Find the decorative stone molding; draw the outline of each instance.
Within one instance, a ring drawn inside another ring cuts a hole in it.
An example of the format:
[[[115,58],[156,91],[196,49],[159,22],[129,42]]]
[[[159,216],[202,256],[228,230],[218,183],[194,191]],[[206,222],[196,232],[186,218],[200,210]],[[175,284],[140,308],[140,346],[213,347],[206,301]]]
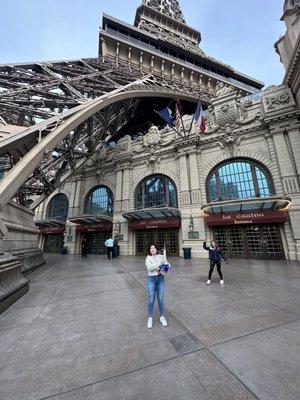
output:
[[[297,193],[299,193],[299,185],[296,177],[295,176],[291,176],[289,177],[284,177],[283,179],[283,183],[285,191],[286,194]]]
[[[253,106],[253,102],[249,100],[242,102],[241,101],[231,87],[227,87],[221,82],[218,86],[219,88],[217,92],[219,95],[216,99],[212,100],[212,106],[208,107],[208,114],[206,119],[207,123],[207,127],[206,134],[209,134],[219,132],[231,132],[240,128],[241,125],[249,125],[254,122],[262,120],[261,107]]]
[[[128,135],[126,135],[117,142],[116,151],[115,150],[116,156],[123,155],[126,153],[132,153],[132,140],[130,136]]]
[[[21,262],[15,257],[11,255],[6,253],[6,255],[0,257],[0,314],[21,297],[28,291],[29,285],[29,280],[23,277],[21,269],[22,269]]]
[[[144,134],[143,143],[144,147],[149,147],[154,146],[160,144],[162,140],[160,131],[159,130],[156,126],[153,125],[145,135]]]
[[[266,117],[272,116],[284,112],[293,111],[295,108],[295,101],[291,89],[284,85],[279,86],[271,86],[266,89],[262,97],[262,101],[264,113]]]
[[[228,136],[224,136],[217,142],[221,148],[225,150],[226,152],[225,154],[229,155],[230,157],[234,157],[237,153],[237,149],[241,142],[242,137],[234,135],[230,135]]]
[[[215,92],[216,98],[218,98],[226,96],[234,91],[234,88],[232,86],[228,86],[226,85],[222,82],[218,82],[216,86],[216,88]]]

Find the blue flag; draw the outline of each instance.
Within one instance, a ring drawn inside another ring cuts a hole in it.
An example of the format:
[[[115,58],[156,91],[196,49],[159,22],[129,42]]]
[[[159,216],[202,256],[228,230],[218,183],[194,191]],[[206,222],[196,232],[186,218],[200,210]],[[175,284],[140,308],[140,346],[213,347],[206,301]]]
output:
[[[168,125],[173,126],[174,126],[174,120],[171,114],[171,110],[167,107],[158,112],[159,115]]]

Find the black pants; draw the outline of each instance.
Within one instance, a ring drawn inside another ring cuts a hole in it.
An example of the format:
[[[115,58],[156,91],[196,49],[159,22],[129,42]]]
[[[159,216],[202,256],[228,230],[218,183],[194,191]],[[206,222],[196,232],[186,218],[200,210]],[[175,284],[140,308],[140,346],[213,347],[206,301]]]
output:
[[[111,259],[111,255],[113,259],[114,257],[114,247],[107,247],[107,253],[108,259]]]
[[[212,275],[215,265],[217,266],[217,269],[221,280],[223,280],[223,275],[221,269],[221,263],[220,261],[210,260],[210,267],[208,279],[210,280],[212,276]]]
[[[87,248],[82,248],[82,258],[87,258]]]

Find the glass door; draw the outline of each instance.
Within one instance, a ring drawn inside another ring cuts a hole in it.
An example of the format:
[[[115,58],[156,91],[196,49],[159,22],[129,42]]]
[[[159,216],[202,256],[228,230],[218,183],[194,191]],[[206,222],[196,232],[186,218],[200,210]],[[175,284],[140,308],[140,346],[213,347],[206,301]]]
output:
[[[64,238],[63,234],[51,234],[53,235],[48,235],[45,237],[44,248],[44,252],[47,253],[60,253],[63,247],[64,242]]]
[[[151,245],[153,244],[157,246],[160,251],[166,244],[167,256],[174,257],[179,256],[179,229],[151,229],[147,230],[136,231],[136,255],[143,256],[149,254],[149,250]]]
[[[213,230],[213,235],[214,239],[218,244],[224,253],[230,258],[242,258],[265,259],[284,259],[284,252],[281,238],[279,225],[273,224],[268,224],[266,225],[247,225],[227,226],[215,227]]]

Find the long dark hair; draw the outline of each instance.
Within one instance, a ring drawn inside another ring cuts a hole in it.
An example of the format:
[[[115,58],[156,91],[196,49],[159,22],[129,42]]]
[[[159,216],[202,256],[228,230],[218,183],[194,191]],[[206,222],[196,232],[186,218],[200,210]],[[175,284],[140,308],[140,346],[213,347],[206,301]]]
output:
[[[215,250],[220,250],[220,247],[217,242],[213,240],[212,242],[211,240],[211,247],[217,249]],[[213,247],[212,243],[215,243],[215,247]]]
[[[155,248],[157,252],[158,255],[158,247],[154,244],[152,244],[151,246],[150,244],[149,253],[151,256],[151,250],[150,252],[151,247],[155,247]]]

